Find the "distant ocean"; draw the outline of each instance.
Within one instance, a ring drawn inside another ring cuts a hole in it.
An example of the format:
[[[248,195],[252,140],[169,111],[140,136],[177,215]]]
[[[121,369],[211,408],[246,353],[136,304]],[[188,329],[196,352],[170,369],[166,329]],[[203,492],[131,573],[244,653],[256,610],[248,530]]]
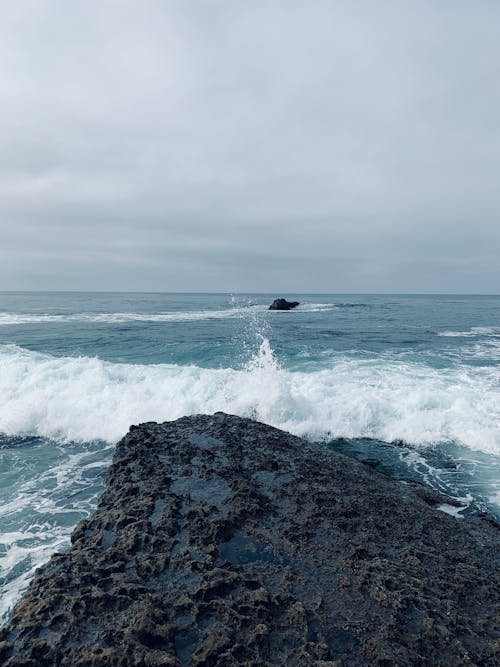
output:
[[[492,296],[139,294],[67,293],[0,293],[0,618],[4,618],[38,567],[55,551],[67,548],[72,528],[95,507],[116,442],[134,422],[171,420],[187,414],[221,411],[252,417],[364,459],[380,470],[422,481],[468,503],[463,513],[479,509],[500,517],[500,297]],[[302,304],[291,312],[268,312],[267,307],[276,296],[296,297]]]

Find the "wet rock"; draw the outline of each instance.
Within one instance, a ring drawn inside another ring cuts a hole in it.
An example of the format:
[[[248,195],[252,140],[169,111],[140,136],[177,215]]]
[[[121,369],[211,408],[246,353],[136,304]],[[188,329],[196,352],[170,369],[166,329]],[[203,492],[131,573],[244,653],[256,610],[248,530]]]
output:
[[[289,310],[294,308],[300,305],[300,302],[294,301],[290,302],[283,298],[279,298],[274,300],[272,304],[269,306],[269,310]]]
[[[352,459],[251,420],[218,413],[212,416],[194,416],[163,424],[147,423],[133,428],[117,446],[106,489],[93,516],[75,528],[69,553],[55,555],[37,574],[0,635],[0,665],[56,665],[79,666],[205,665],[378,666],[420,665],[493,667],[500,663],[499,530],[495,523],[473,515],[459,520],[434,508],[443,498],[389,478]]]

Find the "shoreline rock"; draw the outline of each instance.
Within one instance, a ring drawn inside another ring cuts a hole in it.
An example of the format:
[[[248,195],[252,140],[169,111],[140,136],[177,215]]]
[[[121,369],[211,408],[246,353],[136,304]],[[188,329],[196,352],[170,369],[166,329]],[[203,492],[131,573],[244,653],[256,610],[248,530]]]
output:
[[[425,488],[391,479],[354,460],[258,422],[219,413],[211,416],[197,415],[162,424],[148,423],[136,426],[118,443],[104,493],[94,514],[75,528],[69,553],[57,554],[39,571],[0,634],[0,664],[9,667],[54,665],[93,666],[276,665],[337,667],[423,665],[492,667],[500,662],[500,564],[498,524],[475,516],[458,520],[433,508],[444,498]]]

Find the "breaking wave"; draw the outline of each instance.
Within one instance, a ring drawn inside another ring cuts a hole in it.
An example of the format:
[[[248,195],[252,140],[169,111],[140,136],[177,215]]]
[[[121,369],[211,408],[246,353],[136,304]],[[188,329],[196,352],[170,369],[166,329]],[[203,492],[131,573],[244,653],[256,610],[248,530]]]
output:
[[[14,345],[0,345],[0,431],[8,435],[38,435],[63,442],[104,440],[113,443],[127,431],[131,423],[171,420],[187,414],[222,411],[255,418],[297,434],[314,438],[369,437],[391,442],[397,440],[421,446],[444,442],[456,442],[477,450],[500,455],[500,369],[493,367],[464,367],[437,370],[421,364],[387,358],[365,359],[329,358],[325,368],[311,372],[290,371],[281,368],[267,339],[263,337],[258,351],[245,367],[216,369],[168,364],[146,365],[112,363],[89,357],[55,357],[30,351]]]

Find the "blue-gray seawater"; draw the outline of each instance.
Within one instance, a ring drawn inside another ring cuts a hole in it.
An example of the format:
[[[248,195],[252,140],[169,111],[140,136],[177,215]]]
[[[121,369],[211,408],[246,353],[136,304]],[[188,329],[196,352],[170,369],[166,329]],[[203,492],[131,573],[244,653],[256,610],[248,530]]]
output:
[[[134,422],[171,420],[187,414],[221,411],[252,417],[364,459],[379,469],[403,477],[418,479],[468,503],[465,512],[479,509],[500,516],[500,296],[138,294],[68,293],[0,293],[0,619],[4,619],[38,567],[56,550],[66,549],[73,526],[92,511],[103,488],[114,445]],[[302,305],[290,312],[268,312],[267,307],[275,296],[298,298]]]

